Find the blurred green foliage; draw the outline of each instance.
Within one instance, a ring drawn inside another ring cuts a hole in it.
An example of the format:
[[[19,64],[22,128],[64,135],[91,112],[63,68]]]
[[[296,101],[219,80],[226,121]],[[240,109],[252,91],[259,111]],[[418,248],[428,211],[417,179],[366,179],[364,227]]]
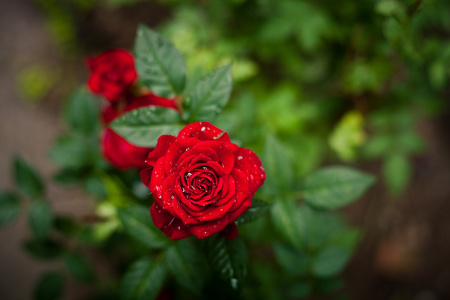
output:
[[[18,190],[35,202],[29,216],[31,229],[35,236],[25,243],[25,249],[33,256],[42,259],[63,259],[66,273],[83,282],[92,283],[97,278],[86,257],[79,253],[78,247],[89,246],[116,263],[99,290],[108,290],[106,298],[145,299],[155,297],[163,285],[182,287],[174,290],[176,299],[191,299],[192,295],[217,296],[215,288],[223,288],[223,299],[235,297],[244,279],[247,283],[240,293],[243,299],[286,299],[333,293],[339,295],[343,285],[338,276],[349,260],[362,234],[331,210],[353,201],[374,181],[371,176],[342,168],[317,170],[324,162],[372,160],[381,161],[383,178],[390,191],[396,195],[403,191],[414,171],[412,158],[427,147],[417,130],[419,120],[439,113],[444,106],[443,90],[450,74],[450,42],[444,38],[450,33],[450,2],[443,0],[343,0],[338,3],[327,0],[308,1],[288,0],[159,0],[160,5],[170,9],[172,16],[157,28],[176,45],[186,60],[187,78],[186,91],[196,90],[196,81],[204,74],[231,62],[235,85],[230,104],[214,123],[229,133],[236,143],[260,153],[267,173],[266,183],[257,195],[261,200],[253,211],[239,219],[241,239],[231,242],[215,239],[202,244],[202,250],[190,239],[183,241],[184,248],[168,240],[146,219],[147,189],[143,190],[137,173],[116,171],[100,158],[97,139],[100,130],[98,101],[84,90],[78,90],[69,101],[64,116],[68,130],[50,151],[50,156],[61,168],[55,177],[62,184],[80,184],[98,200],[95,217],[89,222],[76,222],[53,213],[45,199],[44,185],[35,171],[20,158],[15,163]],[[70,1],[36,0],[46,13],[50,30],[61,50],[70,53],[79,46],[77,27],[82,20],[83,12],[109,5],[117,10],[122,4],[131,7],[137,0]],[[64,283],[58,272],[43,274],[35,290],[36,297],[58,298]],[[0,224],[7,224],[18,215],[20,198],[10,193],[2,193]],[[41,95],[45,89],[40,82],[26,78],[22,82],[31,82],[40,88],[30,88],[34,95]],[[210,260],[219,262],[211,266],[200,256],[207,248]],[[78,245],[67,247],[60,237],[74,239]],[[190,284],[183,283],[183,276],[189,276]],[[338,182],[342,176],[349,181]],[[192,272],[197,266],[201,272]]]
[[[406,186],[415,166],[394,168],[391,150],[404,159],[403,165],[410,164],[410,157],[424,149],[424,143],[416,132],[418,120],[439,112],[444,104],[442,91],[450,74],[450,43],[446,38],[450,29],[450,6],[446,0],[385,0],[341,1],[336,8],[330,0],[311,1],[283,0],[212,0],[206,1],[182,0],[158,0],[160,5],[171,10],[172,16],[158,28],[173,42],[187,60],[187,67],[191,80],[187,82],[188,88],[201,74],[232,61],[236,87],[231,107],[216,121],[237,140],[245,141],[246,146],[260,148],[268,130],[280,136],[292,157],[301,152],[303,160],[295,160],[297,169],[304,175],[329,158],[353,162],[363,159],[382,159],[385,182],[393,194],[399,194]],[[136,3],[149,1],[125,0],[70,1],[36,0],[46,13],[50,30],[62,50],[70,53],[77,48],[77,40],[81,39],[77,26],[91,9],[121,9],[122,4],[130,8]],[[32,85],[37,89],[20,89],[34,92],[32,97],[38,97],[47,89],[37,80]],[[407,124],[399,125],[404,118],[412,120]],[[29,82],[30,73],[19,82]],[[395,169],[397,174],[391,175],[389,169]]]
[[[294,158],[300,153],[302,158],[294,160],[300,173],[306,174],[326,160],[333,159],[352,161],[363,159],[383,159],[383,177],[392,194],[398,194],[405,188],[414,169],[409,159],[423,150],[425,145],[417,131],[417,122],[440,111],[444,107],[443,89],[449,76],[449,42],[446,38],[450,29],[448,18],[450,4],[444,0],[412,1],[389,0],[341,1],[337,7],[330,1],[259,0],[227,1],[161,1],[169,4],[175,16],[160,27],[187,58],[188,69],[195,74],[197,70],[188,67],[194,65],[209,69],[221,64],[221,58],[234,60],[233,70],[237,88],[231,106],[216,122],[232,134],[234,138],[245,142],[245,146],[260,148],[266,131],[276,133],[285,144],[290,155]],[[388,167],[393,164],[399,165],[399,159],[392,159],[392,152],[403,158],[402,168]]]

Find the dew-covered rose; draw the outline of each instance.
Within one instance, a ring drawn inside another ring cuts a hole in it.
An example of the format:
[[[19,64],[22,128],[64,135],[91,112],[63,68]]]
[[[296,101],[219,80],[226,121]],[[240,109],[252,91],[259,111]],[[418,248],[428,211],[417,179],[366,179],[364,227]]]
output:
[[[112,164],[117,167],[122,169],[131,168],[142,168],[146,167],[145,160],[149,152],[153,150],[153,148],[143,147],[137,146],[130,143],[125,139],[119,135],[110,128],[106,128],[103,133],[101,139],[101,148],[103,156]],[[102,120],[105,125],[109,124],[114,120],[123,114],[138,108],[153,106],[158,106],[172,109],[176,109],[175,101],[159,97],[153,94],[148,94],[137,98],[130,98],[123,102],[118,102],[112,103],[102,110]]]
[[[120,49],[114,49],[102,53],[95,57],[86,59],[86,62],[91,72],[88,82],[89,89],[94,93],[102,95],[108,100],[113,102],[123,99],[127,94],[137,79],[137,74],[135,66],[134,57],[127,51]]]
[[[192,235],[200,239],[206,238],[218,233],[229,239],[235,238],[238,232],[234,221],[251,206],[253,195],[265,180],[265,173],[259,159],[254,152],[231,143],[227,133],[207,122],[197,122],[184,127],[177,136],[164,135],[159,138],[157,146],[148,156],[146,162],[149,167],[141,171],[141,178],[144,184],[149,187],[155,201],[150,210],[154,224],[173,240],[182,239]]]

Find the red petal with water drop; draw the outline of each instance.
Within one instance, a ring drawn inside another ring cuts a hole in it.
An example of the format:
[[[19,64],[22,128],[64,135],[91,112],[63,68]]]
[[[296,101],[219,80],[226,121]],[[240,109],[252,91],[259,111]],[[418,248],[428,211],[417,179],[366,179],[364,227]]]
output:
[[[204,239],[210,237],[215,234],[219,232],[223,229],[228,225],[228,219],[229,218],[225,217],[220,219],[209,222],[205,222],[199,225],[194,225],[187,227],[187,229],[191,234],[195,236],[199,239]]]
[[[146,147],[142,147],[136,146],[132,144],[109,128],[107,128],[102,138],[102,142],[101,149],[103,156],[107,159],[118,168],[123,169],[132,167],[139,168],[146,168],[145,159],[148,153],[153,149]]]
[[[175,140],[175,137],[170,135],[163,135],[158,138],[158,142],[155,149],[149,153],[145,162],[150,166],[154,166],[159,158],[165,155],[167,150],[170,146]]]
[[[228,240],[232,240],[236,238],[238,235],[238,229],[235,223],[233,222],[227,226],[221,231],[219,232],[219,236],[224,238]]]
[[[150,213],[155,226],[162,230],[164,234],[173,240],[177,240],[185,238],[191,235],[187,230],[187,229],[184,225],[179,219],[175,218],[170,214],[155,203],[150,207]]]
[[[154,169],[141,172],[143,182],[150,187],[159,209],[157,215],[153,212],[152,217],[160,228],[169,236],[175,236],[172,229],[172,224],[182,224],[179,230],[184,230],[200,239],[207,238],[217,233],[228,239],[233,239],[239,234],[234,221],[251,206],[254,193],[263,184],[265,176],[260,159],[250,150],[241,148],[229,141],[229,136],[216,127],[206,122],[198,122],[185,127],[176,138],[170,137],[165,146],[161,146],[149,155],[159,157],[157,161],[148,161],[154,164]],[[148,176],[152,172],[150,183]]]
[[[216,141],[230,142],[230,138],[228,134],[222,130],[208,122],[195,122],[183,128],[179,133],[176,140],[184,139],[185,138],[194,137],[201,141],[218,140]]]

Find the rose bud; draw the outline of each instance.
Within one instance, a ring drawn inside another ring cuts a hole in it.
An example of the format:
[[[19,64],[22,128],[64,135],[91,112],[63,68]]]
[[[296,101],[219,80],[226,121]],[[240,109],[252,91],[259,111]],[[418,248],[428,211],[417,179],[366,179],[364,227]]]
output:
[[[231,143],[227,133],[207,122],[197,122],[184,127],[177,136],[163,135],[159,138],[156,148],[148,155],[146,162],[149,167],[141,171],[141,180],[150,190],[155,201],[150,209],[151,216],[156,227],[162,230],[164,234],[174,240],[182,239],[193,235],[200,239],[206,238],[218,233],[229,240],[236,237],[238,232],[234,221],[252,205],[252,197],[265,180],[265,173],[262,167],[261,162],[254,152]]]
[[[124,169],[129,168],[142,168],[146,167],[145,160],[149,152],[153,150],[153,148],[135,146],[119,135],[110,128],[106,128],[101,138],[101,150],[104,157],[112,164],[118,168]],[[138,108],[152,106],[159,106],[172,109],[176,109],[175,101],[162,98],[152,94],[148,94],[143,96],[126,100],[124,106],[121,111],[119,106],[123,103],[113,103],[102,110],[102,121],[106,126],[123,114]]]
[[[102,95],[108,100],[113,102],[124,98],[137,79],[137,74],[133,55],[123,49],[115,49],[104,52],[96,57],[86,59],[86,62],[91,72],[91,74],[88,80],[88,87],[93,93]]]

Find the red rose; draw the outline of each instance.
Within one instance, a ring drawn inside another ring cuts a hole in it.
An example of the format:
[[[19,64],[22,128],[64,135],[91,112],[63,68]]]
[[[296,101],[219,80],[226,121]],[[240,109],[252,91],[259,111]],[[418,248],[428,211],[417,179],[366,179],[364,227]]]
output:
[[[109,128],[107,128],[102,137],[102,152],[105,158],[109,160],[114,165],[119,168],[129,168],[133,167],[138,168],[142,168],[146,167],[145,160],[149,152],[153,150],[153,148],[135,146]],[[176,109],[175,101],[162,98],[153,94],[149,94],[141,97],[127,100],[125,103],[113,103],[104,109],[102,111],[102,120],[105,125],[107,125],[120,116],[125,113],[138,108],[149,106],[159,106]],[[123,106],[121,111],[121,105]]]
[[[125,96],[137,79],[137,74],[133,56],[125,50],[116,49],[107,51],[93,58],[88,58],[86,62],[91,72],[91,74],[88,80],[88,85],[91,91],[94,93],[103,95],[108,101],[117,101],[125,97]]]
[[[181,239],[193,235],[200,239],[209,237],[219,232],[228,239],[234,239],[237,235],[237,229],[234,221],[251,206],[253,195],[265,180],[265,175],[259,159],[251,150],[242,148],[232,143],[227,133],[207,122],[197,122],[184,127],[179,133],[177,137],[166,135],[161,136],[155,149],[149,153],[146,163],[151,167],[141,170],[141,178],[144,184],[149,187],[155,201],[150,210],[154,224],[173,240]]]

